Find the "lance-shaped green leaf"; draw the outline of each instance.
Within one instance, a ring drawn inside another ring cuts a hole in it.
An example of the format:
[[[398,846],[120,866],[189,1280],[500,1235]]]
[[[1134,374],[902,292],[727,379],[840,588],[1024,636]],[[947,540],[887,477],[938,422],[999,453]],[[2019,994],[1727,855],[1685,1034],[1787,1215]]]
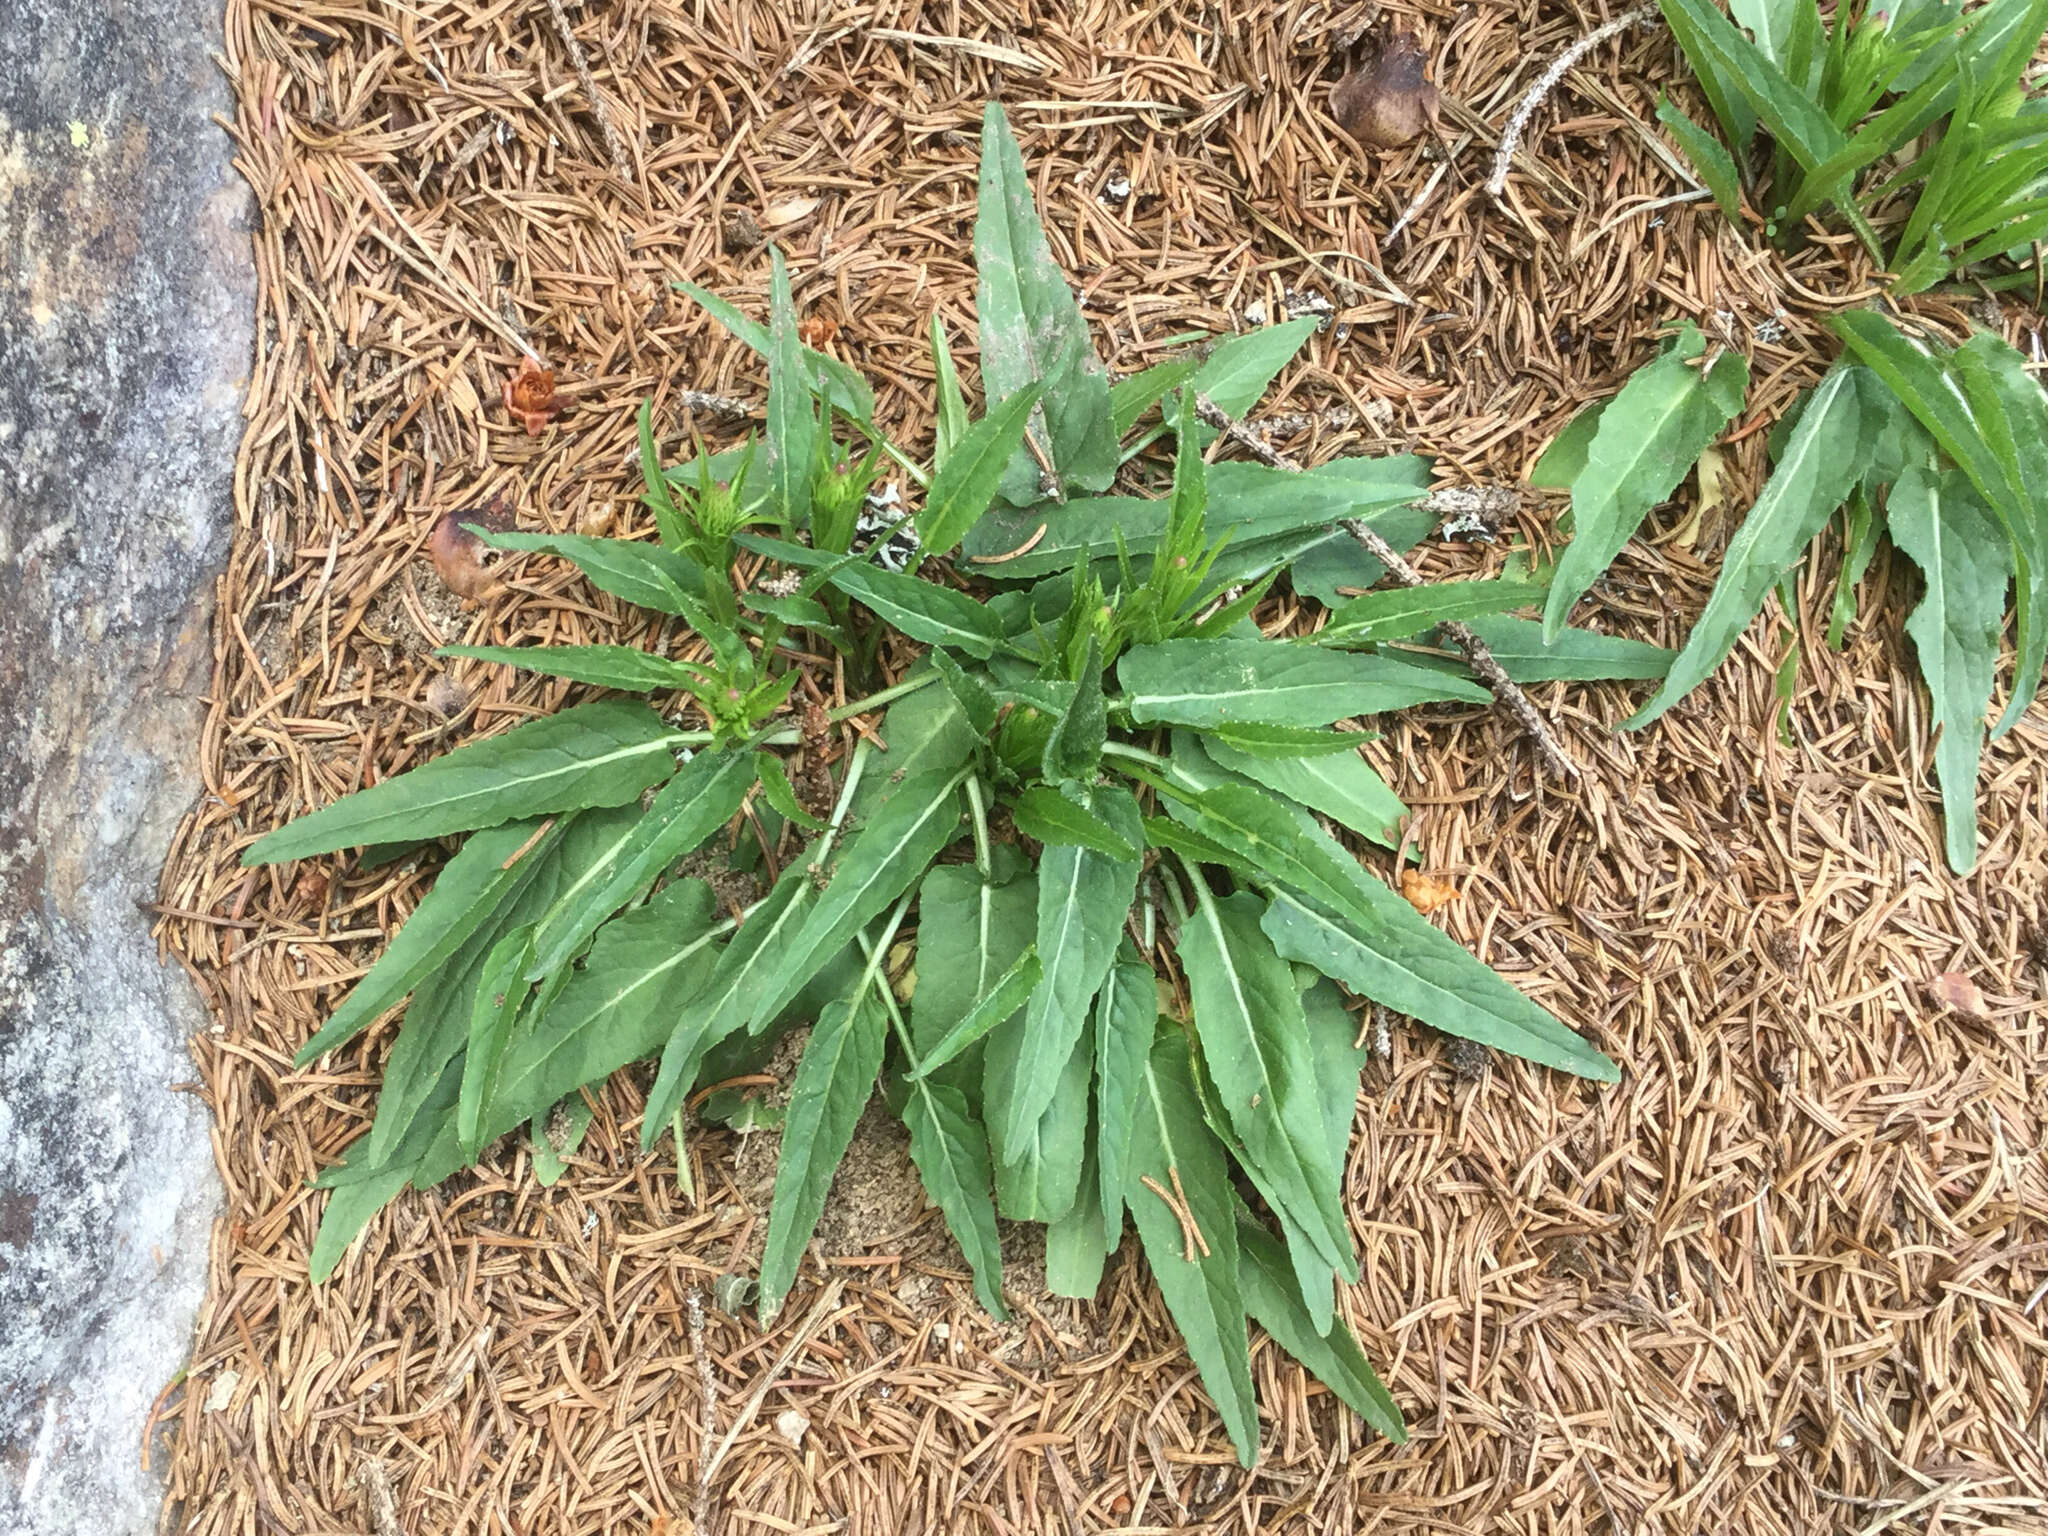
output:
[[[1803,169],[1813,172],[1846,146],[1845,136],[1816,101],[1796,85],[1716,7],[1703,0],[1660,0],[1660,7],[1686,55],[1710,90],[1716,112],[1739,146],[1746,146],[1747,134],[1743,132],[1744,104]]]
[[[706,981],[719,959],[719,943],[728,924],[718,923],[714,896],[706,882],[687,880],[670,884],[643,906],[612,919],[598,930],[587,957],[543,1013],[522,1016],[504,1050],[479,1128],[485,1143],[536,1116],[577,1089],[603,1081],[619,1068],[655,1053],[672,1032],[678,1013]],[[424,1183],[444,1175],[432,1158],[423,1173]]]
[[[323,1284],[338,1266],[352,1243],[374,1217],[413,1180],[427,1136],[423,1128],[397,1156],[382,1160],[370,1158],[367,1137],[358,1139],[350,1148],[345,1167],[326,1171],[342,1177],[316,1183],[331,1189],[309,1258],[309,1278],[315,1286]],[[445,1119],[452,1114],[460,1076],[459,1066],[445,1069],[427,1108],[427,1116]]]
[[[1297,594],[1311,597],[1331,608],[1372,588],[1386,575],[1386,569],[1346,528],[1324,530],[1292,550],[1288,567],[1288,581]],[[1436,513],[1412,502],[1427,493],[1429,472],[1425,461],[1415,460],[1419,468],[1409,472],[1421,481],[1403,502],[1381,508],[1359,519],[1398,553],[1407,553],[1438,528]]]
[[[910,1004],[913,1042],[921,1056],[929,1054],[980,1004],[1032,946],[1035,935],[1036,881],[1032,872],[1017,873],[1018,859],[999,860],[985,879],[972,865],[942,865],[932,870],[919,888],[918,982]],[[979,1096],[980,1073],[956,1075],[939,1070],[938,1076]]]
[[[493,531],[473,524],[469,528],[494,549],[548,553],[571,561],[597,589],[649,610],[680,617],[694,610],[705,579],[703,569],[685,556],[657,544],[580,535]]]
[[[1227,864],[1249,878],[1278,884],[1307,897],[1326,908],[1363,922],[1370,919],[1370,897],[1363,893],[1374,882],[1361,878],[1356,859],[1319,831],[1312,822],[1259,788],[1238,782],[1223,782],[1195,791],[1176,788],[1168,807],[1173,819],[1198,834],[1201,841],[1180,848],[1189,858],[1210,859],[1218,849],[1228,855]]]
[[[1656,695],[1623,725],[1631,730],[1645,727],[1709,676],[1725,658],[1765,600],[1860,479],[1873,447],[1872,427],[1884,414],[1874,377],[1864,368],[1838,366],[1814,389],[1770,477],[1730,544],[1708,604]]]
[[[994,727],[1001,705],[991,690],[988,676],[979,669],[968,671],[949,653],[940,648],[928,652],[928,658],[944,680],[944,685],[967,719],[971,731],[984,736]]]
[[[1678,653],[1660,646],[1577,628],[1565,628],[1553,640],[1545,640],[1540,622],[1503,615],[1474,619],[1468,626],[1493,654],[1511,680],[1522,683],[1564,680],[1586,681],[1661,678],[1669,672]]]
[[[824,831],[828,823],[808,812],[799,802],[787,773],[780,759],[770,752],[760,751],[755,754],[755,769],[765,798],[773,809],[785,819],[815,833]]]
[[[701,751],[663,787],[646,813],[625,825],[619,845],[590,870],[590,878],[578,882],[543,920],[528,977],[534,981],[562,969],[606,919],[643,893],[665,869],[706,842],[737,814],[753,779],[754,766],[746,752],[709,750]]]
[[[532,955],[535,926],[527,923],[499,937],[482,966],[471,1007],[470,1024],[457,1109],[458,1136],[466,1154],[473,1158],[481,1144],[480,1127],[484,1104],[494,1089],[501,1059],[514,1023],[532,990],[523,973]]]
[[[1106,372],[1094,354],[1085,321],[1046,242],[1022,158],[1000,106],[991,101],[984,116],[974,248],[977,274],[977,312],[984,387],[991,398],[1006,398],[1038,382],[1045,391],[1034,414],[1042,449],[1062,486],[1094,491],[1107,487],[1119,463]],[[1042,499],[1038,459],[1026,448],[1017,450],[1000,482],[1004,498],[1021,505]]]
[[[1233,549],[1307,531],[1312,535],[1343,518],[1374,518],[1419,496],[1413,460],[1344,459],[1309,472],[1287,472],[1256,463],[1226,461],[1207,467],[1204,524],[1212,539],[1229,534]],[[1026,579],[1069,569],[1089,560],[1115,558],[1119,541],[1129,555],[1148,555],[1157,550],[1168,525],[1169,505],[1165,499],[1104,496],[1017,508],[993,507],[964,540],[963,549],[977,572],[998,580]],[[1430,524],[1423,513],[1415,537]],[[1356,547],[1349,534],[1336,535]]]
[[[366,1146],[370,1163],[388,1162],[407,1138],[423,1106],[435,1092],[446,1068],[462,1051],[468,1038],[473,1001],[484,966],[499,936],[535,919],[551,899],[560,882],[563,845],[578,823],[572,818],[539,830],[533,846],[513,867],[516,876],[498,907],[445,962],[422,979],[409,1004],[385,1068],[376,1114]]]
[[[521,818],[627,803],[675,771],[671,733],[656,714],[640,702],[607,700],[578,706],[455,750],[300,818],[262,838],[242,855],[245,866],[275,863],[357,845],[488,828]]]
[[[1082,1300],[1093,1300],[1101,1282],[1107,1254],[1114,1246],[1107,1241],[1093,1146],[1087,1148],[1074,1202],[1065,1215],[1047,1225],[1045,1241],[1045,1271],[1047,1288],[1053,1295]]]
[[[830,584],[860,602],[902,633],[928,644],[955,647],[981,660],[991,656],[1004,637],[989,609],[967,593],[859,561],[831,573]]]
[[[1242,1146],[1241,1159],[1266,1198],[1293,1221],[1323,1260],[1356,1277],[1349,1235],[1328,1161],[1329,1138],[1300,999],[1291,970],[1259,927],[1263,904],[1247,892],[1216,899],[1199,880],[1195,881],[1196,909],[1181,930],[1178,951],[1187,979],[1195,1028],[1230,1124]]]
[[[973,1272],[975,1292],[985,1309],[1000,1321],[1010,1316],[1001,1296],[1002,1256],[990,1186],[992,1174],[986,1134],[961,1091],[942,1083],[922,1081],[913,1084],[903,1112],[910,1136],[910,1152],[925,1188],[943,1215]]]
[[[993,1028],[1012,1017],[1028,1000],[1043,974],[1034,946],[1026,949],[1010,967],[997,978],[988,991],[930,1050],[924,1053],[915,1069],[907,1075],[906,1081],[918,1083],[952,1062]]]
[[[1319,321],[1310,315],[1255,329],[1219,342],[1204,359],[1187,387],[1188,398],[1205,397],[1231,418],[1242,417],[1257,404],[1271,382],[1316,331]],[[1178,401],[1164,408],[1167,425],[1180,429]],[[1200,425],[1196,429],[1205,439],[1214,439],[1215,429]]]
[[[1087,1149],[1089,1091],[1094,1048],[1085,1028],[1057,1074],[1055,1091],[1045,1110],[1016,1136],[1005,1136],[991,1117],[988,1128],[995,1159],[995,1180],[998,1209],[1011,1219],[1054,1222],[1066,1215],[1075,1206]],[[990,1108],[1013,1101],[1021,1028],[1015,1020],[989,1038],[986,1060],[984,1099]]]
[[[1002,1160],[1013,1160],[1006,1150],[1020,1143],[1055,1098],[1062,1072],[1082,1034],[1091,1000],[1107,974],[1134,894],[1140,866],[1137,858],[1120,859],[1078,845],[1048,845],[1042,857],[1038,891],[1037,951],[1045,973],[1027,1006],[1011,1072],[1004,1075],[1000,1093],[992,1076],[988,1112]],[[1130,792],[1116,785],[1099,785],[1085,791],[1086,807],[1135,850],[1143,843],[1142,817]]]
[[[1158,1015],[1158,981],[1127,936],[1095,1000],[1096,1104],[1094,1158],[1100,1193],[1098,1206],[1103,1224],[1105,1252],[1113,1251],[1122,1237],[1125,1181],[1133,1119]]]
[[[1119,662],[1120,701],[1138,724],[1166,723],[1208,727],[1238,723],[1271,724],[1306,727],[1436,700],[1483,702],[1491,698],[1479,685],[1386,657],[1334,652],[1310,645],[1239,639],[1178,640],[1131,648]]]
[[[634,647],[611,645],[541,646],[525,647],[487,646],[448,646],[435,653],[441,657],[464,658],[499,663],[566,680],[629,692],[646,692],[678,688],[696,680],[696,670]]]
[[[1333,611],[1327,625],[1311,637],[1319,644],[1350,648],[1408,638],[1443,623],[1505,612],[1541,600],[1545,589],[1539,584],[1502,579],[1449,582],[1371,592],[1350,601]]]
[[[809,516],[818,421],[809,371],[799,337],[788,274],[780,249],[771,246],[769,349],[769,388],[766,412],[767,477],[770,500],[787,528],[803,527]]]
[[[800,353],[818,394],[828,400],[835,412],[849,418],[866,429],[873,425],[874,403],[872,392],[858,373],[838,359],[806,347]],[[764,360],[773,361],[773,346],[769,327],[748,318],[725,299],[696,284],[678,279],[671,286],[685,293]]]
[[[774,1318],[795,1279],[802,1255],[820,1216],[835,1173],[876,1082],[886,1037],[888,1017],[865,979],[853,993],[828,1006],[812,1029],[793,1082],[779,1150],[769,1226],[760,1271],[760,1315],[764,1326]]]
[[[893,702],[884,716],[880,733],[888,748],[875,758],[859,784],[850,809],[854,822],[873,816],[881,805],[898,794],[902,787],[932,772],[951,772],[967,762],[982,744],[982,737],[972,728],[962,708],[947,686],[930,685]]]
[[[1357,751],[1358,735],[1332,733],[1347,751],[1289,758],[1242,751],[1220,736],[1206,742],[1208,754],[1219,765],[1329,817],[1363,837],[1386,846],[1396,846],[1399,827],[1408,809]]]
[[[433,886],[393,937],[384,952],[321,1029],[298,1051],[293,1064],[300,1069],[323,1053],[341,1046],[403,999],[428,976],[443,966],[496,910],[521,873],[513,858],[533,837],[535,824],[523,821],[473,834],[436,877]]]
[[[1081,670],[1066,706],[1047,739],[1042,756],[1042,772],[1051,781],[1092,778],[1098,768],[1107,733],[1107,708],[1103,690],[1103,664],[1099,641],[1091,635]]]
[[[1939,474],[1913,467],[1892,488],[1887,506],[1892,540],[1921,567],[1926,583],[1924,596],[1906,622],[1932,702],[1936,730],[1935,767],[1942,797],[1947,859],[1956,874],[1968,874],[1977,859],[1977,824],[1975,801],[1987,706],[1991,697],[2012,563],[2009,541],[1964,476],[1954,469]]]
[[[1344,1173],[1365,1052],[1357,1043],[1357,1027],[1334,983],[1322,977],[1302,993],[1302,1007],[1328,1138],[1325,1175],[1330,1181],[1331,1197],[1342,1203]],[[1308,1241],[1295,1238],[1292,1223],[1282,1216],[1282,1228],[1288,1239],[1283,1246],[1311,1326],[1318,1336],[1330,1334],[1335,1318],[1334,1287],[1342,1273],[1319,1258]]]
[[[2014,690],[1992,733],[2001,736],[2016,723],[2036,695],[2048,654],[2048,509],[2041,506],[2041,487],[2048,484],[2048,399],[2023,358],[1998,336],[1980,332],[1955,351],[1952,367],[2008,483],[2017,481],[2026,491],[2010,501],[2002,521],[2010,540],[2019,581],[2019,641]]]
[[[773,957],[773,969],[762,976],[766,984],[739,1022],[756,1029],[772,1021],[816,972],[854,940],[854,935],[891,903],[908,892],[957,832],[960,816],[958,789],[962,773],[921,776],[884,804],[867,824],[845,841],[825,887]]]
[[[956,545],[991,506],[1007,464],[1016,456],[1033,411],[1044,391],[1041,383],[1032,383],[1001,400],[946,448],[915,520],[921,545],[928,554],[943,555]]]
[[[1235,1205],[1222,1148],[1205,1125],[1193,1085],[1186,1041],[1170,1033],[1157,1040],[1146,1062],[1133,1128],[1124,1194],[1162,1294],[1245,1467],[1255,1462],[1258,1444],[1258,1419],[1249,1361],[1249,1339],[1239,1285],[1240,1262]],[[1168,1202],[1177,1192],[1185,1198],[1186,1228]]]
[[[1616,1065],[1420,915],[1405,899],[1364,876],[1359,889],[1371,901],[1373,922],[1360,924],[1340,919],[1289,893],[1276,896],[1262,923],[1282,957],[1311,965],[1355,992],[1439,1029],[1536,1062],[1606,1083],[1620,1080]]]
[[[1668,498],[1700,456],[1740,408],[1747,383],[1747,364],[1740,354],[1725,351],[1708,369],[1696,366],[1707,345],[1697,328],[1686,324],[1660,356],[1636,371],[1602,412],[1582,470],[1572,483],[1572,538],[1559,559],[1544,606],[1545,638],[1557,638],[1575,602],[1606,570],[1651,509]]]
[[[968,428],[967,408],[951,352],[944,322],[936,311],[930,317],[929,335],[934,367],[936,404],[934,469],[943,470],[952,450],[966,435]],[[920,528],[921,541],[927,549],[934,548],[929,533]]]
[[[1114,433],[1119,441],[1126,436],[1145,411],[1192,377],[1201,365],[1199,359],[1183,358],[1160,363],[1112,384],[1110,394]]]
[[[1399,1409],[1343,1323],[1318,1331],[1294,1290],[1283,1245],[1240,1208],[1237,1233],[1240,1257],[1238,1279],[1246,1311],[1267,1333],[1375,1430],[1397,1444],[1406,1442],[1407,1434]]]
[[[1739,173],[1734,159],[1720,141],[1698,124],[1666,95],[1660,95],[1656,116],[1665,125],[1724,214],[1731,220],[1739,222],[1741,214]]]
[[[641,1125],[641,1149],[650,1151],[682,1104],[705,1052],[745,1025],[761,997],[778,982],[781,953],[814,904],[818,892],[805,865],[789,865],[763,902],[748,914],[690,1008],[670,1023],[670,1031]]]
[[[1202,740],[1211,744],[1219,742],[1242,755],[1281,760],[1355,753],[1362,743],[1377,739],[1376,735],[1317,727],[1303,728],[1258,724],[1226,724],[1205,731]]]
[[[1089,849],[1113,859],[1130,861],[1138,856],[1138,846],[1125,840],[1118,830],[1081,803],[1088,793],[1077,784],[1068,793],[1043,783],[1027,786],[1011,805],[1013,822],[1020,833],[1047,845],[1073,845]]]

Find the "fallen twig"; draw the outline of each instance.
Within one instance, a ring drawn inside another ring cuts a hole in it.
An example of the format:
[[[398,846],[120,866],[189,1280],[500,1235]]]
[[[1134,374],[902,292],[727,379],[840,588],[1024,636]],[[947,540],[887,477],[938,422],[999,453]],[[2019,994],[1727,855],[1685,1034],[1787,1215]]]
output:
[[[1530,119],[1536,109],[1564,76],[1583,56],[1601,43],[1639,22],[1647,22],[1658,15],[1657,5],[1646,3],[1610,21],[1580,39],[1562,53],[1525,93],[1503,130],[1487,188],[1490,195],[1497,200],[1503,196],[1512,158],[1519,147]]]
[[[633,168],[611,119],[608,107],[598,88],[584,52],[573,33],[561,0],[547,0],[547,5],[559,38],[568,54],[615,171],[621,181],[632,184],[635,180]]]
[[[822,1328],[836,1306],[844,1286],[844,1280],[835,1279],[827,1287],[788,1343],[763,1375],[701,1474],[706,1487],[738,1437],[752,1421],[768,1394],[796,1356],[805,1348]]]
[[[708,1536],[710,1529],[710,1476],[713,1465],[712,1440],[716,1432],[716,1384],[706,1347],[704,1309],[701,1289],[693,1287],[688,1294],[686,1302],[689,1337],[697,1372],[700,1390],[698,1474],[693,1503],[693,1536]]]
[[[1444,622],[1438,630],[1464,653],[1473,671],[1530,736],[1546,765],[1560,778],[1574,779],[1580,771],[1562,751],[1526,694],[1510,679],[1484,643],[1462,622]],[[1202,395],[1196,401],[1198,417],[1242,445],[1268,466],[1294,473],[1301,469]],[[1419,573],[1362,519],[1344,519],[1338,524],[1403,584],[1412,587],[1425,585]],[[1420,498],[1418,504],[1431,505],[1431,498]]]

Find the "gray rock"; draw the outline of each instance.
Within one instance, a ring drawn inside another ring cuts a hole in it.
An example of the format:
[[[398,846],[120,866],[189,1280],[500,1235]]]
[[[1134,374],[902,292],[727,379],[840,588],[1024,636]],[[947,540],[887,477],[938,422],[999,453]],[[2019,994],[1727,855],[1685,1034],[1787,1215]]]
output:
[[[226,551],[241,382],[250,362],[253,307],[246,193],[229,169],[230,143],[209,118],[230,104],[209,52],[220,44],[217,0],[8,0],[0,56],[0,836],[0,1533],[124,1535],[155,1530],[162,1489],[140,1466],[146,1415],[188,1356],[219,1196],[203,1103],[174,1087],[197,1078],[185,1041],[208,1022],[185,976],[159,964],[143,912],[177,820],[196,796],[199,699],[208,679],[211,581]]]

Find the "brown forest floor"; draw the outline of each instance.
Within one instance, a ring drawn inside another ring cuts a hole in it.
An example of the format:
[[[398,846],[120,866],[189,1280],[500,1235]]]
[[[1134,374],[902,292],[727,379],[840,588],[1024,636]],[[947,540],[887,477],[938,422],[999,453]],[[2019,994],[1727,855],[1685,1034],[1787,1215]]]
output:
[[[879,382],[883,418],[914,446],[929,442],[924,324],[934,308],[972,349],[971,223],[978,115],[997,96],[1017,126],[1055,244],[1118,371],[1155,362],[1177,332],[1242,328],[1246,306],[1314,289],[1340,313],[1268,399],[1269,413],[1338,410],[1278,441],[1298,457],[1419,449],[1453,482],[1512,483],[1579,403],[1611,390],[1677,316],[1752,357],[1752,423],[1814,379],[1830,352],[1817,316],[1868,299],[1871,276],[1846,245],[1779,260],[1698,201],[1647,123],[1676,64],[1661,29],[1596,50],[1543,110],[1504,209],[1481,190],[1500,122],[1546,62],[1601,16],[1535,0],[1388,7],[1424,37],[1447,101],[1440,141],[1364,161],[1325,126],[1324,97],[1374,5],[590,2],[567,11],[616,134],[612,154],[544,3],[229,0],[226,56],[263,292],[197,807],[165,871],[163,936],[218,1009],[199,1051],[228,1197],[189,1383],[164,1405],[153,1455],[170,1460],[170,1528],[201,1533],[634,1533],[689,1528],[709,1376],[719,1528],[732,1532],[1838,1532],[2047,1530],[2048,1268],[2048,940],[2048,705],[1988,753],[1979,870],[1959,882],[1942,865],[1923,696],[1898,624],[1916,578],[1881,555],[1841,656],[1807,623],[1788,747],[1776,728],[1772,673],[1789,631],[1767,618],[1708,687],[1643,735],[1614,733],[1636,690],[1549,684],[1535,694],[1585,778],[1560,789],[1500,712],[1439,708],[1384,722],[1370,756],[1415,808],[1428,865],[1465,886],[1446,926],[1625,1064],[1611,1091],[1504,1062],[1473,1064],[1405,1025],[1367,1072],[1349,1175],[1364,1277],[1345,1307],[1414,1429],[1405,1448],[1373,1440],[1270,1343],[1256,1350],[1266,1454],[1242,1475],[1129,1242],[1092,1307],[1046,1299],[1017,1252],[1018,1324],[988,1323],[894,1141],[863,1136],[807,1276],[775,1332],[713,1312],[702,1355],[690,1344],[689,1295],[757,1244],[773,1144],[710,1131],[689,1146],[697,1198],[635,1147],[643,1078],[612,1083],[572,1173],[544,1190],[516,1137],[474,1174],[395,1203],[326,1288],[304,1273],[322,1197],[304,1184],[366,1127],[388,1028],[306,1075],[288,1061],[418,896],[428,872],[327,861],[245,875],[237,852],[285,816],[564,699],[562,685],[430,655],[441,642],[633,637],[635,619],[537,558],[479,608],[457,602],[421,554],[435,515],[504,493],[524,526],[600,530],[633,519],[632,412],[650,394],[673,455],[684,388],[761,399],[761,370],[665,283],[692,276],[760,312],[768,260],[725,236],[743,209],[791,253],[801,311],[840,322],[834,348]],[[1705,599],[1729,522],[1688,487],[1582,607],[1582,622],[1675,644]],[[568,411],[530,439],[497,403],[522,338],[562,374]],[[1953,336],[1974,316],[2026,346],[2039,315],[1928,299],[1916,312]],[[1979,981],[1988,1017],[1942,1012],[1927,983],[1952,969]],[[1433,573],[1497,568],[1499,546],[1431,543]],[[1730,450],[1740,508],[1761,477],[1762,432]],[[1509,535],[1547,540],[1557,506],[1529,495]],[[1810,613],[1832,592],[1831,548],[1799,589]]]

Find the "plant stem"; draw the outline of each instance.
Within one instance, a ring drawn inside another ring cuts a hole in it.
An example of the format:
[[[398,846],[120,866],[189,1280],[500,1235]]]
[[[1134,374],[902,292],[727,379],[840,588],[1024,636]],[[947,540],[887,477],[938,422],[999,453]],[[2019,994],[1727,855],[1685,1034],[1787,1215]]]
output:
[[[939,680],[940,675],[935,669],[908,679],[830,712],[827,718],[835,724],[873,710]]]
[[[857,942],[868,955],[869,965],[860,983],[862,987],[878,982],[878,991],[893,1029],[913,1070],[918,1066],[918,1057],[914,1043],[886,975],[878,975],[879,961],[886,956],[888,944],[893,938],[904,910],[912,899],[910,895],[900,901],[880,944],[876,944],[863,933],[856,934]]]

